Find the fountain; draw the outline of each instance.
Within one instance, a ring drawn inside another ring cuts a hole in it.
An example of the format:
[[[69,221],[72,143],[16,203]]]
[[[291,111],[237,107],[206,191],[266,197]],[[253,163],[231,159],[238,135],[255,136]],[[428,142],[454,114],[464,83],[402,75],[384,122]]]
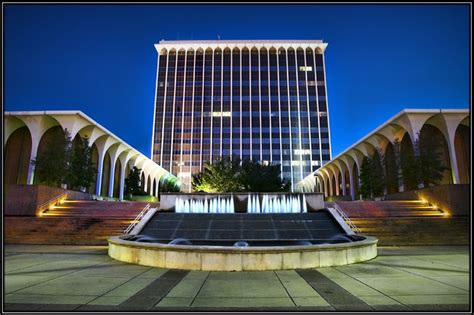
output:
[[[272,270],[344,265],[371,259],[377,256],[377,238],[355,234],[336,210],[331,208],[324,208],[323,196],[317,193],[303,194],[277,193],[259,194],[163,194],[159,209],[150,210],[132,230],[129,234],[109,238],[109,255],[118,260],[150,266],[195,270],[237,271],[248,270]]]

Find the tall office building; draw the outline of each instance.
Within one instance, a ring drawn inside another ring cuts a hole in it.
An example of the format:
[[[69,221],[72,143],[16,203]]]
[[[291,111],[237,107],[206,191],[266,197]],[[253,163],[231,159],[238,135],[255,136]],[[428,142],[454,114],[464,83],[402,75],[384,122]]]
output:
[[[201,172],[205,161],[212,161],[224,156],[234,155],[242,159],[250,159],[268,163],[280,164],[283,177],[291,181],[293,186],[309,174],[331,159],[331,154],[324,57],[323,53],[327,45],[320,40],[244,40],[214,41],[162,41],[155,45],[158,53],[152,158],[157,163],[181,179],[183,191],[191,191],[191,175]]]

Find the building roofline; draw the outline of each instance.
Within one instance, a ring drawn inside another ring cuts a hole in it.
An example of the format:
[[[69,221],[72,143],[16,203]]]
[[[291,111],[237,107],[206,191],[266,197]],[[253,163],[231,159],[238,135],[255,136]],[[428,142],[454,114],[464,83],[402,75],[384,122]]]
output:
[[[53,110],[49,111],[8,111],[4,112],[4,116],[24,116],[47,115],[77,115],[91,122],[92,124],[101,129],[107,134],[115,138],[120,142],[135,152],[144,156],[149,159],[147,156],[133,147],[125,141],[103,126],[86,114],[79,110]],[[161,167],[158,163],[157,165]]]
[[[209,44],[220,43],[225,44],[229,43],[234,44],[241,43],[239,44],[254,43],[286,43],[284,44],[293,43],[312,43],[319,44],[323,43],[323,40],[296,40],[298,39],[292,40],[277,40],[279,39],[271,40],[222,40],[218,39],[216,40],[160,40],[158,44],[176,45],[187,44]]]
[[[252,48],[254,47],[259,48],[272,48],[278,49],[282,47],[286,49],[291,47],[296,48],[300,47],[305,49],[309,47],[314,48],[320,48],[324,52],[328,44],[323,42],[322,40],[213,40],[191,41],[167,41],[163,40],[154,45],[159,55],[164,49],[169,50],[174,49],[178,50],[182,49],[186,50],[191,49],[195,50],[200,49],[205,50],[209,48],[213,49],[220,48],[245,48],[243,47]]]

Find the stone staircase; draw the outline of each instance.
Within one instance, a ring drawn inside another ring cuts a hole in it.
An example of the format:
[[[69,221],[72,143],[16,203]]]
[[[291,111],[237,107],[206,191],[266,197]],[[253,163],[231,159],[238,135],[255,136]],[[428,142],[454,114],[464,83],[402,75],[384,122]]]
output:
[[[361,234],[369,235],[377,237],[379,241],[378,245],[384,246],[397,245],[469,245],[470,218],[466,216],[453,216],[437,208],[417,200],[395,200],[393,201],[368,201],[336,202],[339,206],[359,229]]]
[[[50,244],[73,245],[107,245],[107,238],[111,236],[123,234],[123,231],[143,209],[148,204],[145,202],[118,202],[96,201],[66,200],[65,202],[46,211],[39,217],[13,216],[5,216],[5,243],[10,244]],[[158,206],[153,203],[152,207]]]

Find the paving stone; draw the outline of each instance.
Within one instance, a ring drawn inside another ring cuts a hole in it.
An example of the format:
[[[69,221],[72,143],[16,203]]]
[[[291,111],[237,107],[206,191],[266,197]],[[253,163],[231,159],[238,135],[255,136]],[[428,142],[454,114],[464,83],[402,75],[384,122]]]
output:
[[[127,279],[121,278],[106,278],[96,277],[92,279],[88,277],[66,276],[51,280],[15,292],[22,294],[32,294],[53,295],[57,296],[66,295],[79,295],[99,296],[119,286],[128,280]]]
[[[184,308],[188,308],[191,304],[194,299],[194,297],[165,297],[154,307],[171,307]]]
[[[331,278],[332,282],[333,281],[346,290],[352,294],[358,297],[361,296],[377,296],[382,295],[381,293],[376,290],[357,280],[348,276],[344,278]]]
[[[437,305],[431,304],[413,304],[408,306],[411,310],[418,311],[444,312],[452,312],[456,311],[459,312],[463,311],[464,312],[468,312],[470,308],[468,304],[444,304],[446,305],[441,304]]]
[[[464,275],[456,276],[450,275],[452,276],[444,276],[428,277],[431,279],[462,289],[468,291],[469,289],[469,276]]]
[[[135,278],[126,282],[112,290],[103,295],[106,297],[109,296],[116,296],[114,297],[122,296],[129,297],[135,294],[150,284],[150,283],[155,280],[151,278]]]
[[[294,297],[292,298],[294,302],[297,306],[329,306],[330,304],[325,300],[321,297],[320,296],[318,297]]]
[[[376,311],[390,312],[393,311],[408,311],[411,309],[406,306],[401,304],[392,304],[388,305],[371,305],[372,308]]]
[[[119,264],[115,263],[108,262],[98,265],[92,266],[76,272],[72,274],[73,276],[84,277],[99,277],[103,278],[107,277],[112,278],[131,278],[139,275],[147,271],[149,271],[150,267],[141,266],[137,265],[133,265],[122,263]]]
[[[437,304],[441,305],[456,304],[469,304],[469,295],[467,294],[454,295],[450,294],[444,294],[438,295],[440,294],[424,295],[413,293],[409,295],[392,295],[391,297],[396,300],[403,304],[407,305],[420,304],[437,305]]]
[[[210,273],[209,271],[190,271],[185,277],[183,280],[203,280],[207,279]]]
[[[301,280],[282,281],[282,283],[289,295],[293,298],[319,297],[320,298],[321,296],[305,281],[301,278],[299,279]]]
[[[202,286],[204,282],[204,280],[191,280],[183,279],[180,283],[175,286],[166,296],[171,298],[172,297],[177,298],[179,297],[184,298],[191,297],[195,297]]]
[[[340,266],[334,268],[344,273],[355,278],[364,277],[378,277],[382,276],[386,277],[399,276],[406,276],[410,274],[406,272],[392,267],[379,264],[372,262],[373,263],[360,264],[362,263],[352,265]]]
[[[370,306],[355,296],[321,273],[316,270],[297,270],[297,273],[308,282],[311,287],[315,290],[330,304],[337,310],[340,311],[352,310],[363,311],[371,310]]]
[[[46,276],[32,275],[5,275],[4,277],[5,289],[5,293],[9,293],[14,292],[27,287],[38,284],[54,277],[53,275]]]
[[[222,297],[251,298],[256,297],[260,298],[267,297],[279,297],[283,298],[288,296],[286,291],[278,279],[274,280],[234,280],[231,279],[227,280],[207,280],[201,289],[198,296],[199,298],[208,297]]]
[[[119,308],[124,311],[142,311],[151,309],[164,297],[168,294],[170,290],[180,282],[186,276],[189,271],[181,270],[169,270],[159,278],[155,280],[146,287],[119,305]]]
[[[395,300],[387,296],[379,294],[380,295],[361,296],[357,296],[366,303],[370,305],[386,305],[384,306],[391,305],[402,305],[402,304]]]
[[[295,305],[290,298],[274,297],[208,297],[204,297],[198,296],[194,301],[192,305],[193,309],[196,307],[209,307],[224,308],[233,307],[246,308],[271,307],[294,307]]]
[[[420,295],[433,294],[466,294],[465,290],[460,289],[444,284],[428,279],[416,276],[410,277],[393,277],[391,281],[387,281],[387,278],[381,277],[360,278],[361,282],[362,282],[389,296],[398,295],[409,295],[416,294]]]
[[[130,295],[124,295],[120,296],[101,296],[89,302],[88,305],[118,305],[122,303],[129,298]]]
[[[78,305],[86,304],[95,298],[95,296],[87,295],[59,295],[37,294],[21,294],[14,293],[5,295],[5,303],[19,303],[26,304],[30,303],[39,304],[80,304]]]
[[[151,266],[149,270],[144,272],[144,273],[139,274],[136,278],[145,278],[156,279],[158,278],[166,272],[168,271],[168,269],[158,268],[151,268]]]
[[[227,281],[236,280],[267,280],[278,279],[273,271],[241,271],[239,272],[211,272],[208,278],[210,280],[229,280]]]
[[[445,255],[421,255],[416,257],[417,259],[422,260],[426,260],[430,261],[444,264],[459,268],[466,270],[469,270],[470,263],[469,262],[469,256],[464,254],[459,254],[449,255],[443,254]]]

